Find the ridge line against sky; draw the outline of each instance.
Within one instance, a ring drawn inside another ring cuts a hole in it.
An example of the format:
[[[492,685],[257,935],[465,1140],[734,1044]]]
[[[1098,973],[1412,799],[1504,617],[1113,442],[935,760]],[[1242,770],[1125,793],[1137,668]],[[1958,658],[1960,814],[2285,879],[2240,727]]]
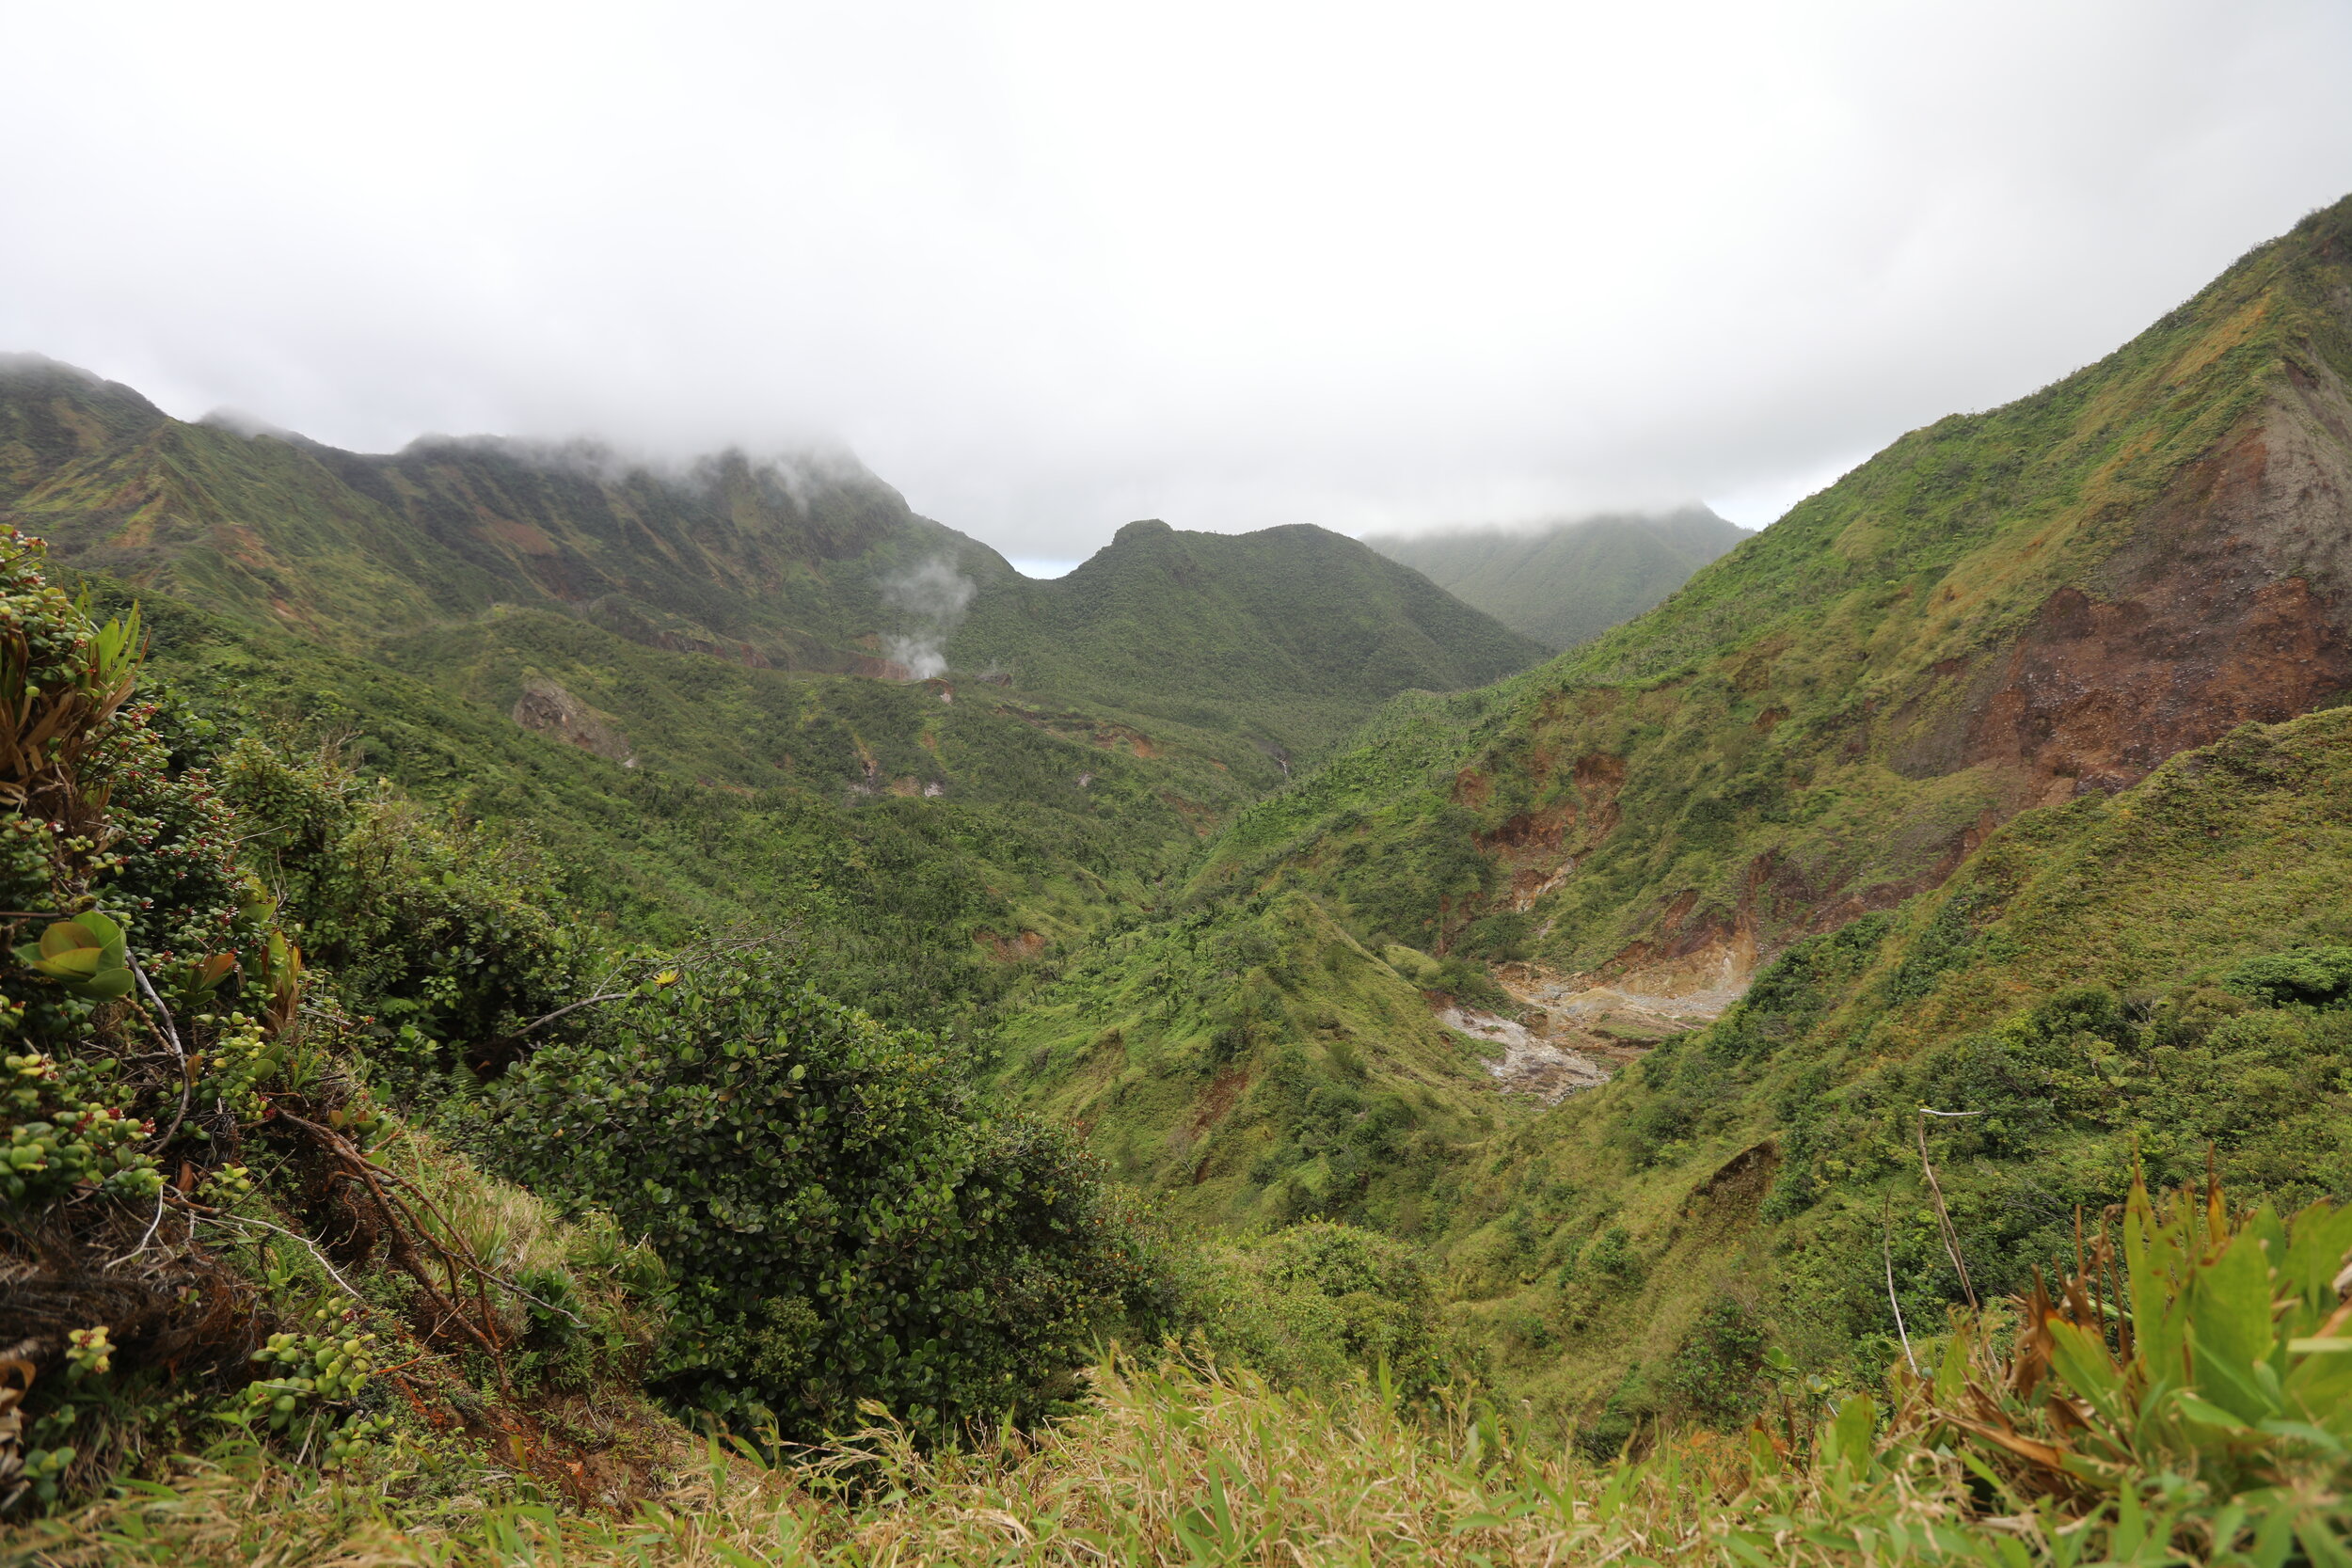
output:
[[[291,6],[71,8],[0,0],[0,132],[18,154],[0,164],[0,349],[40,352],[130,384],[184,418],[225,405],[345,449],[389,451],[427,431],[600,437],[656,453],[838,440],[928,514],[1031,562],[1081,558],[1136,516],[1219,531],[1311,521],[1359,534],[1705,501],[1753,528],[1910,427],[2019,396],[2109,351],[2301,214],[2352,190],[2352,8],[2330,0],[1862,5],[1199,4],[1180,10],[1047,0],[987,3]]]

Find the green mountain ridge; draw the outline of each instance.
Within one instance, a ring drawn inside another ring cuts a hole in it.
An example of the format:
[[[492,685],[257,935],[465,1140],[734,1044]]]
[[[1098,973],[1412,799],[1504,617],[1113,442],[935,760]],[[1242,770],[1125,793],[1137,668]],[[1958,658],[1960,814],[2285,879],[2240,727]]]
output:
[[[1601,515],[1538,527],[1463,529],[1419,535],[1366,535],[1363,543],[1387,557],[1420,572],[1448,592],[1555,650],[1576,647],[1654,607],[1699,569],[1739,545],[1749,533],[1700,505],[1659,515]]]
[[[1542,657],[1543,648],[1351,539],[1312,526],[1296,524],[1237,536],[1177,531],[1156,520],[1128,524],[1097,554],[1060,578],[1011,583],[980,593],[948,649],[961,666],[1009,668],[1013,686],[1060,691],[1152,716],[1215,724],[1220,709],[1244,715],[1279,756],[1287,746],[1320,752],[1363,722],[1375,709],[1363,693],[1477,688]]]
[[[1674,1402],[1658,1372],[1719,1306],[1819,1361],[1865,1366],[1887,1350],[1873,1204],[1906,1204],[1906,1310],[1929,1323],[1960,1284],[1937,1268],[1899,1150],[1918,1071],[1975,1088],[1924,1101],[1969,1110],[1989,1088],[1953,1064],[1989,1050],[2044,1052],[2068,990],[2187,998],[2217,969],[2296,944],[2339,942],[2341,714],[2352,664],[2352,200],[2309,217],[2109,357],[2015,404],[1915,431],[1696,576],[1657,609],[1587,646],[1478,692],[1403,700],[1312,774],[1246,810],[1209,846],[1159,946],[1015,1019],[1007,1092],[1073,1110],[1122,1171],[1177,1190],[1206,1220],[1251,1226],[1318,1216],[1382,1227],[1424,1245],[1516,1386],[1576,1422],[1632,1420]],[[2281,1064],[2306,1047],[2213,1045],[2228,1007],[2176,1035],[2099,1024],[2156,1099],[2066,1100],[2056,1123],[1959,1177],[1962,1243],[2004,1290],[2057,1244],[2069,1204],[2121,1201],[2131,1130],[2158,1116],[2220,1128],[2251,1079],[2284,1070],[2303,1097],[2337,1091]],[[1444,1086],[1408,1084],[1412,1034],[1363,1026],[1362,980],[1246,937],[1263,911],[1303,899],[1406,988],[1432,983],[1525,1022],[1539,1043],[1595,1050],[1578,1009],[1629,996],[1728,1014],[1556,1110],[1481,1092],[1473,1053]],[[2289,1204],[2350,1180],[2327,1110],[2291,1134],[2237,1122],[2233,1179]],[[1464,1141],[1458,1103],[1482,1110],[1494,1131]],[[2034,1186],[2072,1195],[2006,1214]],[[1578,1259],[1608,1238],[1597,1274]]]
[[[1478,686],[1539,658],[1545,651],[1341,535],[1304,526],[1232,538],[1133,526],[1079,570],[1053,582],[1025,579],[989,546],[912,512],[901,497],[842,452],[756,460],[733,451],[666,467],[632,461],[596,445],[424,437],[395,455],[363,456],[243,425],[173,420],[131,389],[33,356],[0,360],[0,516],[47,539],[59,563],[155,588],[191,602],[365,655],[396,642],[421,668],[437,635],[497,636],[513,610],[567,616],[648,646],[803,673],[905,679],[918,645],[934,666],[984,673],[1045,712],[1078,705],[1233,736],[1277,761],[1328,747],[1399,689]]]
[[[0,371],[0,535],[17,744],[2,1267],[40,1315],[0,1388],[0,1504],[92,1497],[216,1440],[241,1410],[280,1497],[343,1511],[318,1539],[481,1510],[491,1483],[636,1531],[582,1560],[664,1560],[700,1523],[662,1513],[699,1450],[713,1499],[734,1483],[647,1400],[750,1433],[744,1463],[874,1414],[893,1491],[759,1482],[771,1542],[806,1560],[1029,1556],[1090,1467],[1108,1492],[1245,1411],[1223,1455],[1170,1477],[1169,1520],[1137,1560],[1446,1544],[1447,1560],[1507,1560],[1547,1508],[1582,1531],[1539,1550],[1756,1566],[1803,1544],[1824,1562],[2330,1561],[2352,1524],[2352,1364],[2336,1337],[2352,1216],[2352,198],[2249,254],[2115,354],[2015,403],[1913,432],[1591,641],[1529,667],[1534,644],[1399,562],[1308,526],[1232,538],[1136,522],[1064,579],[1040,583],[848,470],[716,460],[668,475],[586,451],[421,443],[388,459],[202,424],[45,361]],[[1441,1470],[1474,1498],[1409,1531],[1282,1535],[1276,1524],[1320,1483],[1248,1470],[1284,1432],[1346,1430],[1383,1476]],[[179,1540],[160,1482],[97,1506],[105,1541]],[[475,1557],[587,1538],[496,1509]],[[1084,1381],[1085,1346],[1183,1338],[1195,1372],[1145,1354]],[[1638,1540],[1616,1511],[1634,1494],[1712,1501]],[[2141,1182],[2193,1189],[2153,1263]],[[398,1401],[346,1375],[375,1353],[405,1377]]]
[[[987,547],[909,512],[900,497],[844,456],[756,462],[731,451],[668,472],[619,461],[597,447],[426,438],[391,456],[360,456],[304,440],[169,419],[132,390],[29,356],[0,366],[0,510],[49,541],[62,562],[162,587],[196,601],[347,646],[520,603],[575,612],[640,641],[784,667],[831,671],[875,670],[883,578],[944,552],[961,571],[993,578],[1012,571]]]
[[[2338,204],[2251,254],[2191,302],[2107,358],[2013,404],[1916,430],[1722,559],[1641,619],[1492,689],[1480,723],[1453,755],[1406,781],[1346,759],[1243,815],[1199,875],[1200,887],[1309,887],[1370,929],[1423,946],[1602,974],[1762,953],[1941,881],[1994,825],[2028,806],[2130,784],[2168,756],[2247,721],[2291,718],[2352,687],[2352,329],[2347,205]],[[1428,875],[1399,882],[1398,854],[1433,861]]]

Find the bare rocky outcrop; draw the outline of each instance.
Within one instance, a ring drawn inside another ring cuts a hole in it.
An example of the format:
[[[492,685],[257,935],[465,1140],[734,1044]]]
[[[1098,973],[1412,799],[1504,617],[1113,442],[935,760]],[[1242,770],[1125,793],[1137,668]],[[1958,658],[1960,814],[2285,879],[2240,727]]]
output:
[[[1619,1064],[1534,1031],[1518,1022],[1454,1006],[1442,1008],[1437,1016],[1444,1025],[1483,1043],[1501,1047],[1501,1053],[1487,1060],[1487,1070],[1501,1089],[1534,1096],[1548,1105],[1606,1083]]]
[[[550,736],[627,767],[635,767],[634,757],[625,736],[556,682],[541,678],[530,679],[509,713],[514,721],[527,730]]]
[[[1931,777],[1986,763],[2021,774],[2020,803],[2037,804],[2086,790],[2127,788],[2173,753],[2208,743],[2241,722],[2289,720],[2352,686],[2352,395],[2325,366],[2297,376],[2221,450],[2191,463],[2082,584],[2058,587],[2014,641],[1984,657],[1939,673],[1957,689],[1934,721],[1898,739],[1889,760],[1907,777]]]

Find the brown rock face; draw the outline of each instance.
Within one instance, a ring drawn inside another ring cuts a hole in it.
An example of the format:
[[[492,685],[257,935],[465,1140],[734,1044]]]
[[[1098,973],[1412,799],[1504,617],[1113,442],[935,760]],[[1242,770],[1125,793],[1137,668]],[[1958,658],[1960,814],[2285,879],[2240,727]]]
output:
[[[2251,721],[2274,722],[2352,698],[2352,198],[2261,250],[2110,357],[2011,405],[1915,431],[1710,568],[1646,618],[1550,668],[1555,685],[1524,696],[1500,737],[1457,761],[1450,793],[1486,863],[1480,891],[1437,900],[1449,940],[1500,911],[1525,913],[1530,955],[1565,972],[1672,990],[1745,973],[1799,937],[1893,905],[1948,878],[1998,825],[2024,810],[2135,784],[2168,758]]]
[[[633,756],[625,737],[556,682],[532,679],[509,712],[515,722],[529,730],[556,738],[624,766],[633,766]]]
[[[1015,962],[1036,958],[1044,951],[1045,938],[1038,931],[1023,929],[1011,936],[1001,936],[984,927],[974,931],[974,940],[988,948],[994,958],[1001,961]]]
[[[2187,467],[2181,483],[2143,520],[2087,586],[2059,588],[2009,649],[1980,662],[1966,695],[1941,731],[1898,750],[1897,768],[1916,778],[1986,762],[2024,771],[2028,800],[2048,801],[2080,790],[2125,788],[2175,752],[2207,743],[2243,721],[2280,722],[2352,688],[2352,447],[2344,429],[2352,405],[2340,385],[2310,382],[2266,410],[2227,451]]]

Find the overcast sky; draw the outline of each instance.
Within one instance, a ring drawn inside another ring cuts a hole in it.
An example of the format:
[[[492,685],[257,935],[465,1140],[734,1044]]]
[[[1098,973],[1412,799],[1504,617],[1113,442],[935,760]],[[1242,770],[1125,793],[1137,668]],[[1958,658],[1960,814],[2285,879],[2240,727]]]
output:
[[[344,447],[389,451],[427,431],[599,436],[653,452],[845,441],[923,511],[1029,561],[1081,556],[1136,515],[1223,531],[1305,520],[1353,531],[1519,519],[1699,498],[1754,526],[1909,427],[2019,395],[2112,348],[2251,245],[2352,189],[2352,3],[2339,0],[1755,4],[1288,4],[1274,0],[582,4],[0,3],[0,349],[34,349],[130,382],[184,418],[225,405]]]

